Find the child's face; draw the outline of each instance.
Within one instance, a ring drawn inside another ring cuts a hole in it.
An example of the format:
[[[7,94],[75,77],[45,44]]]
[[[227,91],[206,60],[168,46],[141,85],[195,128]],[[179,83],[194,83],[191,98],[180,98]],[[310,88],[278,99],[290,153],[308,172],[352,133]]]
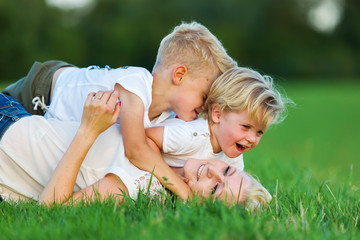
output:
[[[210,89],[212,83],[218,75],[214,73],[211,73],[206,76],[196,77],[191,77],[188,75],[183,83],[179,85],[174,98],[173,106],[173,110],[180,119],[187,121],[191,121],[197,119],[199,112],[200,112],[207,95]]]
[[[212,130],[212,144],[215,152],[223,151],[228,157],[233,158],[240,156],[244,152],[248,151],[257,146],[264,132],[262,127],[256,119],[251,118],[247,110],[239,112],[234,111],[220,112],[215,118],[214,125],[211,126]]]

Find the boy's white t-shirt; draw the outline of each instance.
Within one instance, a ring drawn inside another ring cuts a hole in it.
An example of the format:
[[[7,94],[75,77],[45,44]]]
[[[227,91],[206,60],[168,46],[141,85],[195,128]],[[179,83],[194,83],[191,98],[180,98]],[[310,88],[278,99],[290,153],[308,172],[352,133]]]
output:
[[[244,170],[243,155],[235,158],[230,158],[225,155],[224,152],[214,153],[213,150],[210,139],[210,133],[208,123],[208,121],[202,118],[200,118],[194,121],[188,122],[178,119],[170,119],[159,125],[164,126],[163,143],[163,158],[169,166],[178,167],[182,167],[188,158],[207,159],[209,158],[214,159],[219,159],[240,170]]]
[[[122,67],[114,69],[109,67],[101,68],[97,66],[91,66],[86,68],[69,67],[63,70],[59,75],[53,90],[51,102],[49,108],[44,116],[46,118],[55,118],[64,121],[73,121],[80,122],[82,117],[83,109],[86,98],[90,92],[105,91],[113,90],[115,83],[118,83],[127,90],[135,94],[141,99],[144,104],[145,111],[144,114],[144,127],[147,128],[155,124],[162,122],[172,114],[171,112],[164,112],[157,118],[150,122],[148,115],[152,99],[152,90],[153,78],[150,72],[144,68],[138,67]]]

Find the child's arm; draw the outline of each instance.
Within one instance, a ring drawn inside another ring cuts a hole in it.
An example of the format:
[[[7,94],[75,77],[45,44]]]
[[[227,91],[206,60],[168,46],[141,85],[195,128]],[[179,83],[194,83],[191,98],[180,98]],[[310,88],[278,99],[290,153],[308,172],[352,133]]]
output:
[[[147,139],[148,145],[156,152],[160,154],[163,148],[163,140],[164,128],[163,126],[160,126],[156,127],[147,128],[145,131],[145,132]]]
[[[163,185],[164,183],[164,178],[165,176],[167,185],[165,187],[174,192],[181,198],[186,199],[191,196],[191,190],[184,182],[165,162],[159,154],[152,150],[152,149],[147,143],[144,126],[144,104],[138,96],[121,87],[116,90],[120,90],[120,99],[122,103],[120,118],[120,123],[124,144],[125,152],[127,157],[134,165],[143,170],[150,172],[154,170],[154,174]]]
[[[45,188],[41,194],[39,202],[49,204],[53,202],[62,202],[68,199],[72,194],[78,173],[83,162],[89,150],[95,141],[99,134],[115,123],[120,111],[120,106],[117,104],[114,111],[114,107],[118,98],[118,92],[99,92],[95,95],[94,93],[88,95],[86,100],[81,124],[75,136],[68,149],[59,163]],[[116,193],[116,187],[121,187],[125,190],[120,181],[115,181],[116,177],[109,174],[92,186],[86,188],[74,195],[75,198],[81,198],[86,199],[86,193],[89,194],[95,190],[99,190],[100,196],[115,191]]]

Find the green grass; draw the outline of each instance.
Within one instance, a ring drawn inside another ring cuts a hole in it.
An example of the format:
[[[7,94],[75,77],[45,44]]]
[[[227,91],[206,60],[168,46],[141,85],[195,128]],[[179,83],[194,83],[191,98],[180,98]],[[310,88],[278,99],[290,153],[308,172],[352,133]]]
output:
[[[166,201],[165,204],[144,199],[138,202],[129,202],[115,207],[113,200],[102,204],[80,205],[72,207],[58,206],[48,209],[31,202],[18,204],[0,203],[0,239],[113,239],[192,239],[360,239],[360,225],[359,221],[360,205],[359,201],[360,171],[359,123],[360,115],[360,84],[350,83],[343,84],[327,83],[312,84],[308,83],[288,84],[284,86],[289,96],[298,104],[289,110],[288,118],[281,124],[273,127],[265,134],[258,147],[244,156],[246,169],[257,176],[273,195],[273,199],[268,209],[255,214],[246,211],[240,207],[227,207],[220,203],[190,203],[185,205],[179,202]]]

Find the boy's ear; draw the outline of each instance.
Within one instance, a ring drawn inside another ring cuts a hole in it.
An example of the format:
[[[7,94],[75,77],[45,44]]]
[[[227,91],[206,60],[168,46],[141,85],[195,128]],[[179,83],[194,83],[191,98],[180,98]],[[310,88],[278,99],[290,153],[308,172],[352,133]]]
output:
[[[188,72],[187,67],[184,65],[179,65],[174,69],[172,78],[175,85],[181,85],[184,80]]]
[[[218,123],[220,122],[221,114],[221,110],[219,105],[216,104],[212,106],[212,110],[211,115],[212,120],[214,123]]]

